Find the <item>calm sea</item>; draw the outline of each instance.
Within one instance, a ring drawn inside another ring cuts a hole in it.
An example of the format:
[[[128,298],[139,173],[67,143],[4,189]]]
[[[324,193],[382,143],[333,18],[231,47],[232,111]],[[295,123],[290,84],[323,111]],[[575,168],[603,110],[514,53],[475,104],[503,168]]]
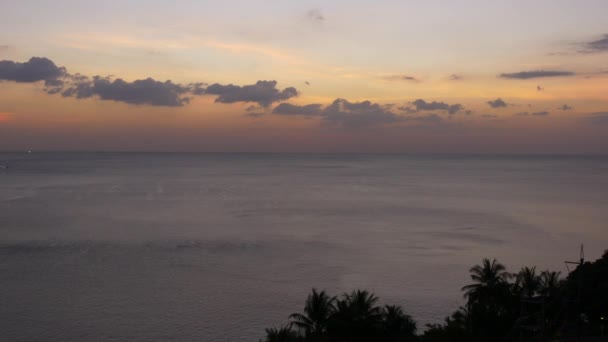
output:
[[[0,158],[0,186],[0,335],[3,341],[258,341],[266,327],[286,323],[289,314],[303,307],[303,300],[313,286],[336,294],[356,288],[371,289],[386,303],[399,304],[420,323],[438,322],[464,302],[459,288],[468,283],[468,269],[484,257],[495,257],[514,271],[525,264],[567,272],[563,260],[577,258],[580,244],[584,242],[587,258],[597,258],[608,245],[608,157],[530,157],[354,155],[64,153],[2,154]]]

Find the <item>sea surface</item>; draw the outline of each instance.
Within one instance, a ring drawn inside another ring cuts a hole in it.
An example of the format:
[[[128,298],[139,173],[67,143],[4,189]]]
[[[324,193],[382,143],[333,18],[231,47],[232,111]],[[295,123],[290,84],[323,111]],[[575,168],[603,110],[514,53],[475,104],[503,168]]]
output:
[[[360,287],[374,291],[384,303],[399,304],[418,321],[419,327],[441,320],[464,303],[460,288],[468,283],[468,269],[485,257],[496,258],[514,272],[524,264],[568,273],[563,260],[577,260],[583,242],[587,259],[597,259],[608,246],[608,157],[347,155],[94,153],[54,153],[0,153],[0,187],[0,336],[2,341],[104,342],[109,341],[258,341],[267,327],[286,323],[288,314],[301,310],[307,293],[314,287],[338,294]]]

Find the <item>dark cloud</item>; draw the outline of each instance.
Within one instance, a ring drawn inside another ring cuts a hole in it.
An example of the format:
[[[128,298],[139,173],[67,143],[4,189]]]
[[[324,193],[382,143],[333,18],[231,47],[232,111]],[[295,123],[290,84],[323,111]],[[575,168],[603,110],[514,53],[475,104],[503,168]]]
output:
[[[150,78],[128,82],[121,79],[116,79],[104,78],[97,76],[90,80],[88,78],[82,79],[63,91],[62,95],[66,97],[87,98],[96,96],[103,100],[108,100],[137,105],[148,104],[146,105],[177,107],[189,103],[190,99],[187,95],[192,89],[169,81],[161,82]]]
[[[457,74],[452,74],[451,76],[450,74],[449,80],[455,81],[462,80],[465,78],[461,75]]]
[[[255,118],[259,118],[265,115],[264,113],[258,112],[250,112],[245,114],[246,117]]]
[[[292,115],[313,116],[317,116],[321,114],[321,110],[322,104],[312,104],[300,106],[287,103],[282,103],[275,107],[272,113],[282,115]]]
[[[251,112],[256,111],[262,109],[262,107],[254,105],[252,105],[248,106],[245,110],[248,112]]]
[[[413,76],[407,75],[392,75],[388,76],[382,77],[384,80],[391,81],[401,81],[416,82],[420,82],[420,80]]]
[[[349,128],[356,128],[394,123],[405,119],[390,110],[390,106],[373,103],[369,101],[357,102],[353,102],[343,99],[336,99],[329,105],[324,108],[321,104],[295,105],[287,103],[282,103],[273,109],[273,114],[292,116],[320,117],[323,124],[330,126]]]
[[[45,91],[49,94],[60,94],[65,97],[72,97],[80,99],[96,97],[102,100],[108,100],[122,102],[135,105],[144,105],[178,107],[188,103],[193,96],[210,95],[218,95],[216,102],[226,103],[243,102],[254,102],[263,107],[268,107],[273,103],[291,98],[299,94],[293,86],[280,91],[276,87],[276,81],[259,81],[255,84],[242,86],[214,84],[210,86],[203,82],[193,83],[186,85],[175,83],[169,80],[164,82],[149,78],[137,80],[130,82],[120,78],[96,76],[92,77],[78,74],[69,74],[65,67],[57,67],[54,62],[47,58],[33,57],[28,62],[22,63],[11,61],[0,61],[0,81],[28,82],[30,83],[44,81]]]
[[[537,70],[535,71],[526,71],[511,73],[506,73],[500,74],[500,78],[517,79],[528,79],[548,77],[572,76],[576,75],[574,72],[568,71],[540,70]]]
[[[416,109],[409,106],[401,106],[396,108],[399,109],[397,110],[403,111],[409,114],[416,113],[417,111]]]
[[[455,114],[465,108],[460,104],[455,104],[451,105],[443,102],[437,102],[435,101],[431,102],[427,102],[421,98],[416,100],[411,103],[415,106],[415,111],[433,111],[438,110],[447,111],[451,115]]]
[[[321,11],[318,9],[313,9],[309,11],[308,10],[307,15],[308,19],[315,22],[324,22],[325,20],[325,18]]]
[[[589,123],[603,125],[608,125],[608,112],[595,112],[597,113],[592,113],[587,116],[585,118]]]
[[[557,108],[563,111],[568,111],[573,109],[573,108],[566,104],[562,105],[564,106]]]
[[[583,43],[583,49],[579,52],[586,53],[594,53],[607,52],[608,50],[608,34],[604,34],[602,38],[595,40]]]
[[[358,102],[352,102],[342,99],[336,99],[333,103],[325,108],[321,113],[324,123],[328,125],[347,128],[356,128],[395,123],[404,120],[402,117],[384,108],[382,105],[368,101]]]
[[[195,83],[192,83],[188,85],[192,94],[195,95],[204,95],[208,84],[203,82],[199,82]]]
[[[6,60],[0,61],[0,80],[27,83],[42,81],[47,81],[51,82],[59,79],[65,77],[67,73],[65,67],[57,67],[53,61],[43,57],[33,57],[27,62],[22,63]]]
[[[500,98],[495,99],[497,100],[489,101],[487,103],[488,105],[493,108],[498,108],[507,107],[507,103]]]
[[[228,85],[222,85],[217,83],[209,86],[206,90],[206,94],[219,95],[215,102],[225,103],[248,102],[254,102],[264,107],[268,107],[273,103],[289,99],[298,95],[298,93],[296,89],[292,87],[286,88],[280,91],[276,88],[277,82],[275,81],[258,81],[257,83],[252,85],[238,86],[230,84]]]

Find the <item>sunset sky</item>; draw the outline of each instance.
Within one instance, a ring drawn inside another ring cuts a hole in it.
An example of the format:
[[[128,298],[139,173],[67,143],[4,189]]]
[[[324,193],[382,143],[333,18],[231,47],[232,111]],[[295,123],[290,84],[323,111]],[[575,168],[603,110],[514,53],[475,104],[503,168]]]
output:
[[[608,154],[608,0],[470,1],[306,1],[155,1],[47,1],[19,0],[0,3],[0,151],[39,150],[245,152],[509,153]]]

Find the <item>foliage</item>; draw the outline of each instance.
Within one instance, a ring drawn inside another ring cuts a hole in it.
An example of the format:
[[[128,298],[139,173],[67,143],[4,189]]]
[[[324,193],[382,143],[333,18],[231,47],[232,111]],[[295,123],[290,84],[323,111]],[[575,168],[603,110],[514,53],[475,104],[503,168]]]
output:
[[[447,342],[518,341],[563,341],[572,340],[579,334],[587,336],[599,336],[608,323],[608,251],[598,261],[581,264],[563,280],[560,272],[546,271],[538,273],[535,267],[523,267],[515,274],[510,274],[504,265],[495,260],[483,259],[481,264],[473,266],[470,270],[471,284],[462,287],[466,304],[446,318],[443,324],[429,324],[421,334],[417,335],[416,321],[404,312],[402,307],[394,305],[380,306],[378,297],[365,290],[355,290],[337,297],[330,296],[324,291],[313,289],[306,299],[303,312],[290,315],[290,322],[288,326],[266,330],[266,342],[309,342],[360,342],[367,341],[390,342]]]

